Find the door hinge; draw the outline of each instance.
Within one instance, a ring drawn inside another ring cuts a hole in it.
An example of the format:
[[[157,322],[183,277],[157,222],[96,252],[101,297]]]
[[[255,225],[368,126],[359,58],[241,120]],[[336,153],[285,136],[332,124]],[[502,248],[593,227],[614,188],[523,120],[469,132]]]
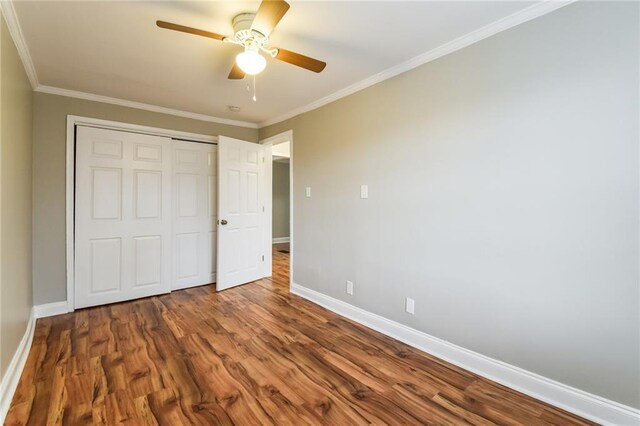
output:
[[[265,259],[264,255],[262,255],[262,261],[266,260]]]
[[[262,206],[262,211],[265,212],[265,208],[266,207]]]

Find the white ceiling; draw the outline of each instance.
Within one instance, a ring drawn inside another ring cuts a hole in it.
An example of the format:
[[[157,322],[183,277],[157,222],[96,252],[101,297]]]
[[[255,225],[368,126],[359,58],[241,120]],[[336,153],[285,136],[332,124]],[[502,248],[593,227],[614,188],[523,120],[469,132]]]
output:
[[[14,2],[18,19],[41,85],[90,93],[217,117],[258,123],[281,116],[525,8],[535,2],[499,1],[402,2],[395,1],[375,2],[291,2],[291,8],[271,36],[271,44],[321,59],[329,63],[323,73],[316,74],[269,58],[266,70],[257,77],[257,103],[246,90],[246,81],[228,81],[227,76],[239,47],[204,38],[157,28],[154,21],[160,19],[232,36],[231,19],[238,13],[257,10],[260,1],[191,2],[173,1],[154,2],[136,1],[107,2],[93,1]],[[241,112],[229,112],[227,105],[241,106]]]

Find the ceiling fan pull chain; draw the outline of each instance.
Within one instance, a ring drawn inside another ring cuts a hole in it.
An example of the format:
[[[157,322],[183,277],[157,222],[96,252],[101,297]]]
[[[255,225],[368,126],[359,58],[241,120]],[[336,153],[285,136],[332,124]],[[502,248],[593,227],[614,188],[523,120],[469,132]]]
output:
[[[256,94],[256,75],[254,75],[253,78],[253,88],[254,92],[253,97],[253,101],[255,102],[257,101]]]

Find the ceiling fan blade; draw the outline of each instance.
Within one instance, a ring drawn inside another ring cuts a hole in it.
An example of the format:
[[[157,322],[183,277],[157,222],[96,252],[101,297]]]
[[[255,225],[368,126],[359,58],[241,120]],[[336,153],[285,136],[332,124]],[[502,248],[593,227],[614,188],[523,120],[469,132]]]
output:
[[[326,63],[313,58],[283,49],[277,48],[278,52],[275,57],[277,59],[300,67],[314,72],[319,73],[326,67]]]
[[[192,34],[210,38],[222,41],[227,37],[219,34],[198,29],[181,25],[163,21],[158,20],[156,23],[158,27],[173,30]]]
[[[290,5],[284,0],[263,0],[258,10],[251,26],[251,29],[259,32],[265,36],[269,36],[272,31],[289,9]]]
[[[228,79],[232,79],[236,80],[238,79],[242,79],[245,77],[245,73],[240,69],[238,65],[234,62],[233,66],[229,74]]]

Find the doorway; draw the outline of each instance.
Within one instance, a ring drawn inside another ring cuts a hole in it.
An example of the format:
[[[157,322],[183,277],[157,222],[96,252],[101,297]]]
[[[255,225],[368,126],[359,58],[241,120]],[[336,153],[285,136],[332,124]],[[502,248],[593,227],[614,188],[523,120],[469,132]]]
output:
[[[293,173],[293,165],[292,150],[293,144],[292,131],[288,131],[266,139],[260,143],[271,146],[271,162],[272,166],[271,181],[271,204],[272,254],[272,275],[275,280],[289,284],[293,282],[290,274],[291,269],[293,250]]]

